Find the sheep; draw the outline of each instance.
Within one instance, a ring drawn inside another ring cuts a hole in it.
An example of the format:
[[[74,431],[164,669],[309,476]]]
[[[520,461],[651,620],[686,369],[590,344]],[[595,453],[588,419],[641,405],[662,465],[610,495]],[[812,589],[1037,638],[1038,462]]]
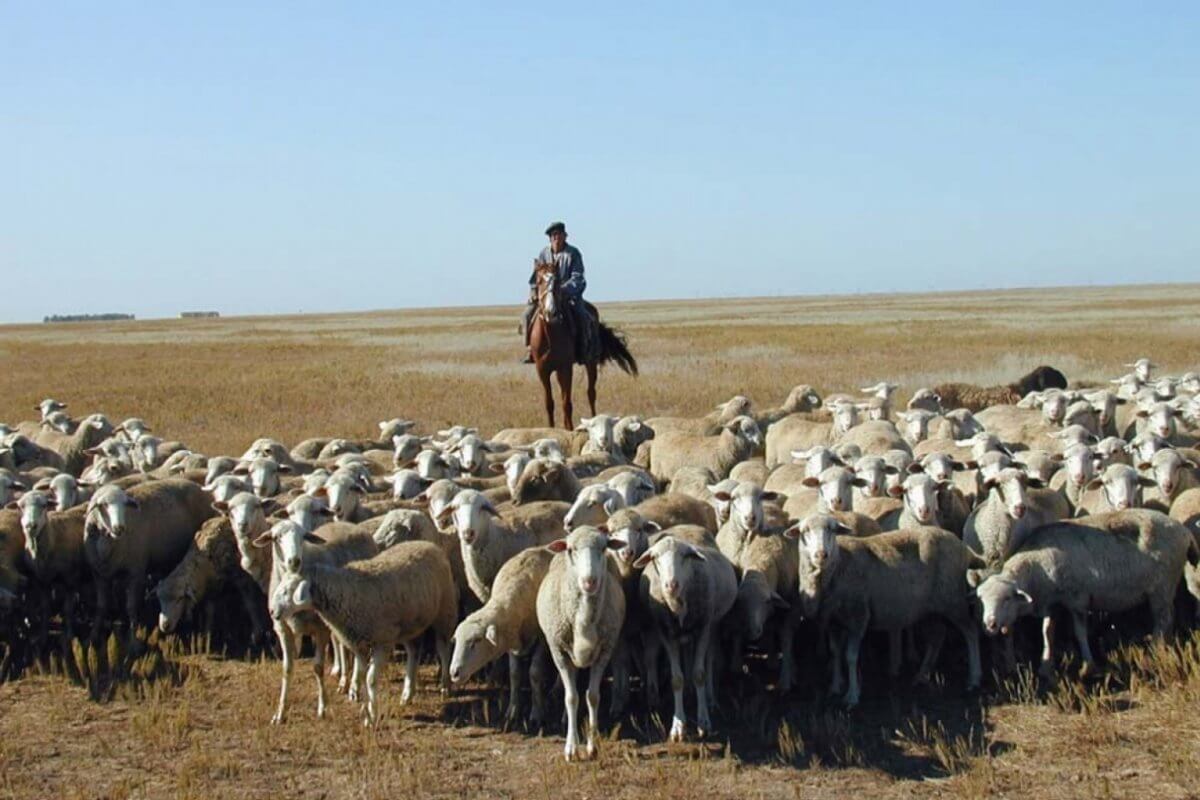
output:
[[[923,410],[931,412],[935,414],[940,414],[944,408],[940,397],[929,388],[922,387],[917,389],[911,397],[906,407],[908,411]]]
[[[500,430],[492,437],[491,441],[498,444],[506,445],[512,448],[531,448],[536,442],[548,440],[553,441],[563,453],[577,454],[582,448],[587,439],[586,434],[579,431],[569,431],[553,428],[514,428]]]
[[[29,488],[27,483],[19,479],[13,471],[6,469],[0,470],[0,506],[4,506],[10,503],[20,492],[24,492]]]
[[[1153,479],[1142,476],[1132,467],[1121,464],[1109,465],[1098,477],[1091,479],[1075,505],[1075,516],[1093,515],[1109,511],[1122,511],[1142,506],[1142,488],[1152,487],[1156,485]]]
[[[487,456],[493,453],[499,453],[508,450],[507,445],[486,442],[476,434],[468,434],[459,439],[448,452],[457,455],[463,473],[479,476],[489,464]]]
[[[1062,508],[1049,508],[1047,502],[1033,502],[1026,487],[1037,487],[1039,483],[1019,469],[1010,467],[985,480],[984,485],[986,493],[982,501],[971,513],[964,528],[963,541],[990,566],[998,568],[1013,551],[1018,548],[1026,536],[1040,525],[1049,524],[1064,517],[1058,513]]]
[[[1012,384],[999,386],[981,387],[965,383],[945,383],[935,386],[932,391],[939,397],[942,405],[948,408],[966,408],[976,413],[990,406],[1015,404],[1032,391],[1043,391],[1050,388],[1067,389],[1067,380],[1061,372],[1049,366],[1039,366]]]
[[[1055,623],[1051,608],[1060,606],[1068,610],[1086,672],[1096,667],[1087,638],[1086,614],[1095,611],[1117,613],[1149,602],[1156,636],[1165,635],[1172,627],[1175,595],[1186,562],[1195,565],[1200,556],[1193,537],[1180,523],[1155,510],[1133,509],[1085,517],[1071,522],[1060,522],[1037,528],[1005,562],[1000,572],[989,576],[981,570],[971,570],[967,576],[981,603],[984,631],[990,635],[1007,634],[1019,616],[1032,615],[1042,618],[1043,644],[1040,672],[1046,677],[1052,676],[1054,663],[1053,638]]]
[[[586,699],[588,714],[586,756],[591,759],[597,755],[599,691],[606,667],[616,647],[626,613],[625,599],[614,564],[607,556],[607,551],[621,546],[596,528],[584,526],[575,530],[566,538],[549,543],[546,549],[555,554],[539,587],[536,601],[537,619],[564,687],[567,718],[567,732],[563,756],[570,762],[578,757],[578,737],[576,671],[588,668],[589,678]]]
[[[62,598],[63,636],[60,641],[64,663],[77,672],[73,652],[75,608],[79,592],[85,588],[88,571],[83,544],[84,523],[87,508],[79,506],[55,513],[56,501],[51,495],[38,491],[30,491],[9,508],[15,506],[20,512],[20,527],[23,535],[28,568],[44,590],[40,597],[47,601],[51,592],[57,590]],[[49,609],[42,603],[40,642],[47,638],[50,618]]]
[[[744,545],[763,533],[766,522],[766,513],[764,503],[777,503],[781,498],[773,492],[766,492],[755,484],[749,483],[741,483],[730,491],[714,490],[714,496],[730,504],[729,518],[716,533],[716,540],[719,550],[735,564]],[[777,512],[773,516],[780,516]]]
[[[87,501],[91,495],[91,490],[81,485],[75,477],[66,473],[60,473],[50,478],[38,481],[33,489],[48,492],[54,499],[57,510],[65,510]],[[1,484],[4,478],[0,478]]]
[[[821,407],[822,399],[812,386],[805,384],[798,384],[791,389],[783,404],[778,408],[762,411],[755,415],[756,421],[764,431],[774,424],[791,415],[813,412]]]
[[[125,582],[129,648],[134,653],[141,649],[137,634],[145,583],[150,573],[164,574],[174,568],[186,552],[195,533],[205,521],[215,515],[208,496],[197,484],[181,479],[168,479],[131,487],[128,492],[114,485],[102,486],[92,497],[87,507],[84,531],[84,553],[96,584],[97,606],[91,634],[93,644],[101,641],[102,626],[107,622],[112,582],[122,578]]]
[[[40,433],[35,441],[39,446],[53,452],[58,458],[59,464],[49,464],[73,475],[79,475],[85,463],[87,450],[94,447],[111,435],[112,427],[107,418],[100,414],[92,414],[82,420],[74,433],[67,435],[56,431]]]
[[[819,421],[811,419],[804,415],[792,415],[774,424],[768,429],[765,439],[765,462],[771,468],[787,462],[794,452],[807,450],[816,446],[828,446],[839,441],[843,435],[858,423],[858,407],[851,402],[834,403],[831,408],[832,421]],[[827,398],[827,406],[833,398]]]
[[[417,426],[415,422],[399,418],[378,422],[379,436],[374,439],[341,439],[360,451],[389,449],[395,437],[406,435]],[[292,458],[299,461],[309,461],[319,458],[323,449],[335,439],[329,438],[315,438],[300,442],[289,452]]]
[[[192,543],[181,561],[155,588],[160,607],[158,626],[163,634],[173,633],[179,624],[205,596],[228,585],[236,591],[242,602],[251,626],[251,642],[257,646],[263,642],[267,628],[265,595],[250,575],[240,568],[240,555],[230,519],[219,516],[207,520],[196,533]]]
[[[717,477],[712,470],[706,467],[692,466],[684,466],[677,471],[669,483],[669,492],[683,494],[709,503],[712,498],[707,487],[717,481]]]
[[[431,482],[421,477],[415,470],[407,469],[399,469],[389,476],[384,477],[383,481],[392,487],[392,497],[396,500],[410,500],[423,493]]]
[[[632,506],[637,505],[656,495],[656,487],[651,477],[643,471],[638,470],[619,473],[607,479],[606,484],[621,496],[625,506]]]
[[[1059,463],[1051,453],[1042,449],[1034,449],[1016,453],[1013,460],[1022,466],[1028,476],[1048,485],[1059,468]]]
[[[891,531],[926,526],[943,527],[941,517],[941,496],[946,490],[954,488],[946,484],[940,483],[922,472],[913,472],[908,475],[902,483],[899,491],[892,490],[892,496],[902,498],[903,508],[879,520],[880,527],[885,531]],[[963,514],[963,523],[967,517]]]
[[[301,495],[292,499],[283,510],[287,519],[297,524],[306,532],[310,532],[333,520],[333,513],[324,498],[305,495]]]
[[[462,684],[486,665],[508,653],[510,696],[506,717],[508,724],[516,724],[520,711],[519,693],[522,681],[522,664],[527,656],[530,660],[531,707],[530,724],[537,731],[545,722],[545,701],[550,689],[549,676],[543,662],[546,654],[545,639],[538,624],[537,599],[539,589],[554,557],[553,553],[543,547],[530,547],[517,554],[503,565],[497,573],[489,601],[458,624],[453,637],[453,652],[450,664],[450,678],[456,684]]]
[[[656,480],[669,481],[679,469],[686,465],[708,467],[718,479],[725,478],[736,464],[744,460],[762,445],[762,435],[752,417],[740,416],[725,424],[719,436],[701,436],[677,433],[658,433],[655,438],[643,444],[634,463],[650,471]]]
[[[39,412],[41,421],[47,419],[52,413],[66,410],[68,405],[52,398],[45,398],[34,406],[34,410]]]
[[[648,678],[654,682],[649,693],[656,696],[657,648],[662,645],[667,651],[671,669],[674,710],[669,740],[683,741],[687,722],[683,698],[684,676],[680,652],[683,641],[690,638],[693,644],[691,674],[695,692],[698,736],[703,737],[713,730],[709,709],[708,686],[712,668],[712,640],[723,618],[731,611],[737,598],[738,582],[733,565],[715,546],[695,543],[707,535],[703,529],[682,526],[669,529],[634,561],[634,567],[642,571],[639,592],[642,606],[652,622],[655,635],[647,637],[645,659]]]
[[[583,525],[602,526],[613,513],[625,507],[624,497],[616,490],[605,484],[593,484],[582,489],[564,519],[564,524],[568,530]]]
[[[905,450],[910,448],[893,423],[881,420],[868,420],[850,429],[837,440],[838,445],[854,445],[860,448],[860,455],[880,455],[894,449]]]
[[[730,471],[729,478],[740,482],[752,482],[762,486],[772,472],[765,466],[765,460],[760,458],[753,458],[739,463]]]
[[[884,461],[882,456],[863,456],[854,463],[853,470],[857,478],[863,481],[865,485],[857,488],[856,497],[865,498],[887,496],[889,476],[898,475],[898,470]]]
[[[50,414],[41,421],[41,428],[48,430],[55,430],[61,433],[68,434],[73,433],[76,428],[78,423],[63,411],[57,411]]]
[[[914,447],[930,438],[930,424],[940,416],[931,411],[923,409],[913,409],[908,411],[896,414],[903,424],[899,429],[902,437],[910,446]]]
[[[788,692],[793,685],[795,672],[794,635],[803,617],[797,598],[797,575],[796,548],[790,546],[785,538],[777,534],[755,536],[747,541],[732,561],[740,577],[735,604],[731,614],[732,628],[738,641],[756,641],[762,638],[769,618],[777,612],[783,616],[778,625],[781,659],[776,688],[781,692]],[[735,644],[732,664],[738,665],[737,648]]]
[[[281,581],[271,597],[271,616],[280,621],[303,611],[314,611],[341,642],[352,648],[358,662],[368,661],[364,725],[373,726],[377,720],[377,683],[396,644],[403,644],[407,652],[406,674],[400,703],[406,704],[413,698],[419,653],[419,636],[432,629],[441,669],[440,686],[444,696],[449,690],[450,641],[456,622],[458,598],[449,563],[441,549],[427,541],[403,542],[369,559],[350,562],[342,566],[318,563],[307,565],[302,575],[291,575]]]
[[[1183,491],[1200,486],[1200,479],[1197,475],[1197,464],[1175,449],[1170,448],[1157,451],[1150,461],[1139,463],[1139,471],[1152,473],[1155,485],[1145,491],[1143,501],[1144,506],[1165,512],[1169,511],[1173,501]]]
[[[238,466],[238,460],[231,457],[224,456],[220,456],[209,459],[206,469],[205,484],[210,484],[220,476],[232,473]]]
[[[473,594],[483,603],[488,602],[495,577],[501,566],[518,552],[532,546],[548,543],[565,535],[561,516],[542,515],[530,524],[516,524],[500,515],[494,506],[476,490],[462,490],[437,516],[444,526],[452,522],[458,534],[466,579]],[[536,511],[548,507],[555,509],[566,504],[541,503],[532,508]]]
[[[862,488],[866,486],[866,481],[856,475],[852,469],[839,466],[827,468],[817,478],[807,477],[801,482],[806,490],[789,495],[783,505],[783,514],[792,519],[801,518],[815,511],[833,515],[841,522],[855,531],[856,535],[873,535],[880,532],[880,526],[873,516],[852,511],[854,487]],[[875,508],[876,504],[869,498],[863,504],[870,508]]]
[[[654,438],[655,432],[653,428],[636,416],[626,416],[620,418],[615,424],[613,430],[614,441],[627,461],[632,461],[636,454],[639,447],[643,442]]]
[[[555,500],[569,503],[574,502],[582,487],[573,472],[566,464],[543,459],[534,459],[527,464],[512,491],[513,503],[520,504],[548,500]]]
[[[967,690],[977,689],[982,678],[978,634],[967,599],[966,570],[983,563],[950,532],[930,527],[913,528],[862,538],[845,536],[846,528],[828,515],[813,515],[787,529],[783,535],[798,542],[798,577],[800,601],[805,615],[818,620],[823,630],[833,621],[845,629],[845,659],[849,682],[842,702],[852,708],[860,699],[858,656],[862,640],[868,630],[885,630],[894,635],[930,616],[939,615],[957,628],[966,640],[968,655]],[[927,679],[937,648],[929,646],[917,675],[918,683]],[[835,691],[840,669],[834,669]]]
[[[1109,436],[1099,441],[1094,448],[1097,468],[1101,470],[1114,463],[1132,464],[1131,457],[1130,444],[1118,436]]]
[[[236,495],[242,492],[252,492],[253,488],[248,480],[233,474],[225,474],[217,477],[210,483],[206,483],[202,488],[211,494],[215,502],[226,502]]]
[[[709,436],[717,434],[738,418],[752,414],[752,402],[747,398],[738,394],[727,401],[716,406],[716,410],[701,418],[677,417],[656,417],[647,419],[646,423],[655,431],[655,439],[665,434],[695,436]]]
[[[369,489],[369,484],[363,479],[362,475],[343,468],[334,473],[327,479],[322,487],[314,492],[315,497],[324,499],[336,520],[357,522],[372,516],[360,507],[360,500]]]

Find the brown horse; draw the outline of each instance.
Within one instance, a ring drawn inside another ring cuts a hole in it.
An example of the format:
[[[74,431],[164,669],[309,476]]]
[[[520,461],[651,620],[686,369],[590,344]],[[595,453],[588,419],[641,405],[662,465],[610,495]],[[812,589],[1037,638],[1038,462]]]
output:
[[[550,428],[555,426],[554,401],[551,384],[551,374],[556,377],[561,394],[564,425],[568,430],[574,428],[572,398],[573,370],[577,353],[576,338],[577,332],[573,331],[568,316],[571,312],[561,291],[559,278],[555,264],[534,264],[537,305],[531,325],[530,344],[536,371],[543,387],[545,407]],[[587,394],[591,415],[596,415],[596,384],[599,366],[612,361],[632,376],[637,374],[637,362],[628,350],[623,336],[602,323],[599,326],[599,356],[584,364],[588,379]]]

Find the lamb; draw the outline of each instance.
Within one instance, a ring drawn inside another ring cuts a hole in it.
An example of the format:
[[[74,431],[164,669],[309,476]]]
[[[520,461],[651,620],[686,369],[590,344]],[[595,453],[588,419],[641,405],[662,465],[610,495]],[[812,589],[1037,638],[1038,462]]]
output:
[[[175,567],[186,552],[196,531],[215,513],[207,494],[197,484],[181,479],[168,479],[131,487],[128,492],[112,484],[99,488],[87,505],[84,533],[84,553],[96,584],[97,604],[91,635],[93,643],[101,643],[103,625],[108,621],[112,582],[121,579],[125,581],[129,645],[132,652],[140,651],[137,630],[146,580],[150,573],[165,574]]]
[[[683,741],[687,723],[683,695],[685,677],[681,660],[681,645],[686,638],[693,641],[691,675],[695,692],[698,735],[703,737],[713,729],[709,708],[708,686],[712,668],[712,641],[722,620],[736,603],[738,582],[733,565],[715,546],[700,544],[708,534],[702,529],[682,525],[668,530],[634,561],[634,567],[642,571],[640,582],[641,604],[652,622],[655,635],[647,638],[645,659],[648,677],[656,683],[657,646],[665,646],[670,663],[674,701],[674,711],[669,737],[670,741]]]
[[[930,527],[908,529],[862,538],[845,537],[846,528],[827,515],[813,515],[785,531],[785,536],[798,541],[799,595],[804,614],[818,620],[823,630],[832,621],[846,630],[845,655],[849,683],[842,701],[850,708],[859,702],[858,656],[862,640],[868,630],[884,630],[894,635],[930,616],[940,616],[956,627],[966,639],[968,655],[968,691],[979,686],[981,679],[978,633],[967,598],[966,569],[983,563],[950,532]],[[927,679],[937,647],[929,646],[918,673],[918,682]],[[836,691],[841,670],[835,670],[832,691]]]
[[[517,553],[529,547],[549,543],[565,535],[561,516],[540,515],[530,525],[514,524],[501,516],[494,506],[476,490],[462,490],[438,515],[444,525],[452,522],[458,533],[467,582],[473,594],[484,604],[490,599],[492,585],[500,567]],[[565,508],[565,504],[544,503],[532,508],[539,510],[549,506]]]
[[[374,557],[340,566],[316,563],[307,566],[302,575],[292,575],[281,581],[271,597],[271,614],[277,620],[283,620],[303,611],[315,611],[339,640],[351,648],[359,662],[371,661],[366,673],[365,725],[372,726],[377,720],[377,681],[397,643],[405,646],[408,655],[401,703],[408,703],[414,694],[420,637],[428,630],[433,630],[441,671],[440,683],[443,695],[449,690],[450,639],[453,635],[459,602],[448,560],[438,546],[421,541],[397,544]]]
[[[1186,562],[1194,566],[1200,558],[1194,538],[1180,523],[1155,510],[1134,509],[1091,516],[1037,528],[1005,562],[1000,572],[989,576],[975,569],[967,575],[981,602],[984,628],[989,635],[1007,634],[1020,616],[1035,615],[1042,618],[1044,647],[1039,672],[1050,678],[1054,668],[1053,638],[1055,623],[1051,608],[1061,606],[1071,614],[1074,633],[1087,671],[1096,667],[1087,638],[1086,614],[1091,611],[1124,612],[1148,600],[1157,636],[1165,635],[1172,627],[1176,591]]]
[[[538,624],[537,609],[538,592],[555,554],[543,547],[531,547],[517,554],[503,565],[497,573],[490,598],[484,606],[467,616],[456,628],[453,639],[454,647],[450,665],[450,678],[456,684],[462,684],[482,668],[507,653],[509,662],[510,697],[507,712],[507,723],[514,724],[519,717],[520,707],[519,696],[524,658],[529,657],[532,708],[529,722],[536,731],[545,723],[545,701],[549,693],[550,683],[544,660],[546,655],[545,640]]]
[[[1067,389],[1067,380],[1061,372],[1049,366],[1039,366],[1014,383],[1001,386],[981,387],[965,383],[944,383],[934,387],[932,391],[939,397],[942,405],[948,408],[966,408],[976,414],[989,406],[1003,405],[1014,405],[1032,391],[1043,391],[1049,388]]]
[[[534,459],[526,466],[513,489],[512,496],[514,504],[523,504],[537,501],[554,500],[570,503],[576,499],[582,487],[570,468],[564,463],[542,459]]]
[[[155,588],[160,607],[158,626],[161,633],[170,634],[206,595],[219,591],[227,585],[234,589],[241,599],[252,628],[251,642],[259,646],[264,640],[267,628],[266,599],[258,585],[240,566],[240,556],[230,519],[223,517],[215,517],[206,521],[196,533],[190,548],[176,567]]]
[[[567,718],[567,731],[564,755],[568,762],[578,757],[578,737],[576,671],[588,668],[589,678],[586,700],[588,710],[587,757],[592,759],[597,753],[599,691],[606,667],[617,645],[626,612],[625,599],[614,564],[607,556],[607,551],[621,546],[596,528],[584,526],[574,530],[567,538],[551,542],[546,549],[555,554],[538,591],[536,605],[538,622],[564,687]]]
[[[748,458],[762,443],[762,437],[757,425],[751,417],[740,415],[725,425],[719,436],[701,436],[677,433],[657,433],[656,438],[643,444],[634,463],[650,471],[656,480],[665,481],[671,480],[676,472],[686,465],[707,467],[719,479],[725,478],[736,464]]]
[[[752,402],[747,398],[738,394],[727,401],[716,406],[716,410],[701,418],[677,417],[659,417],[651,418],[645,421],[655,432],[655,438],[665,434],[695,436],[711,436],[716,434],[740,417],[752,414]]]

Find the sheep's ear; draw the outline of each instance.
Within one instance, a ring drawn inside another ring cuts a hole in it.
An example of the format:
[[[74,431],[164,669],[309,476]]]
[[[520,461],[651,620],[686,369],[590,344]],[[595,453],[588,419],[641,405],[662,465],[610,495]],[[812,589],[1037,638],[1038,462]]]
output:
[[[791,607],[789,603],[776,592],[772,592],[770,599],[770,605],[774,608],[781,610],[790,610]]]
[[[140,510],[141,507],[139,502],[135,498],[126,496],[126,506],[131,509],[136,510]]]
[[[729,492],[721,490],[713,493],[713,498],[721,502],[728,502],[732,499],[732,495]]]
[[[820,486],[820,481],[817,477],[808,476],[803,479],[801,483],[805,486],[811,488],[815,488]]]
[[[1152,469],[1152,463],[1148,461],[1141,461],[1137,466],[1138,469],[1143,471]]]
[[[1149,416],[1149,412],[1144,409],[1141,409],[1134,414],[1139,418],[1146,418]]]
[[[1127,399],[1119,397],[1115,398],[1115,405],[1124,405],[1128,403]]]
[[[17,501],[11,501],[5,505],[4,508],[10,510],[15,510],[19,508]]]
[[[326,543],[326,540],[311,533],[306,533],[303,538],[304,541],[309,543],[314,544],[322,545]]]
[[[619,540],[615,539],[609,539],[606,544],[607,549],[612,550],[618,550],[625,546],[625,543]]]
[[[488,468],[492,473],[497,474],[505,473],[506,470],[504,465],[499,463],[491,463]]]
[[[884,474],[889,475],[896,475],[900,474],[900,470],[894,466],[886,465],[883,469]]]
[[[559,539],[549,543],[545,546],[548,551],[552,553],[559,553],[564,552],[567,548],[567,543],[565,539]]]
[[[324,498],[328,496],[328,492],[324,486],[321,486],[313,492],[313,497],[319,497]]]
[[[227,513],[229,509],[228,504],[224,501],[217,501],[211,504],[213,509],[222,514]]]
[[[494,624],[489,624],[485,631],[484,637],[492,646],[497,647],[499,646],[499,639],[498,632]]]
[[[659,523],[649,520],[644,522],[642,528],[643,532],[648,536],[662,531],[663,529]]]
[[[1193,461],[1189,459],[1185,459],[1182,463],[1182,466],[1188,469],[1197,469],[1197,464]]]
[[[781,496],[778,492],[772,491],[763,491],[761,497],[761,499],[766,502],[776,503],[781,501]]]
[[[1037,477],[1026,474],[1025,483],[1027,487],[1040,489],[1046,487],[1046,482]]]
[[[796,523],[782,530],[782,535],[787,538],[795,540],[800,538],[801,528],[801,523]]]
[[[1153,487],[1157,485],[1153,479],[1145,477],[1138,477],[1138,485],[1144,488],[1148,488]]]
[[[1016,592],[1017,596],[1024,601],[1025,604],[1030,605],[1034,605],[1034,600],[1030,594],[1021,589],[1017,589]]]
[[[632,566],[636,569],[643,569],[649,565],[653,561],[654,555],[652,551],[647,550],[634,561]]]
[[[294,472],[291,466],[287,464],[279,464],[277,467],[277,471],[281,473],[288,474]]]
[[[843,523],[838,522],[834,528],[835,533],[842,535],[849,535],[854,533],[853,529]]]
[[[1055,453],[1050,457],[1052,461],[1060,463],[1064,461],[1065,457],[1063,453]]]
[[[1094,478],[1086,484],[1085,488],[1088,490],[1096,490],[1100,489],[1103,485],[1103,478]]]
[[[863,488],[869,485],[867,481],[861,478],[856,478],[851,481],[852,485],[856,487]]]
[[[260,506],[264,515],[268,515],[276,511],[280,508],[278,503],[273,499],[266,499],[261,502]]]
[[[987,579],[986,571],[982,569],[967,569],[966,578],[968,585],[974,589],[976,589]]]
[[[922,473],[924,472],[924,466],[920,462],[914,461],[908,464],[906,471],[911,474]]]
[[[269,546],[273,542],[273,537],[270,531],[264,533],[252,540],[252,544],[254,547],[261,548]]]
[[[903,496],[904,490],[902,485],[895,485],[887,488],[887,493],[890,497],[897,498]]]
[[[685,558],[694,558],[703,561],[707,561],[707,557],[699,550],[690,544],[684,543],[687,546],[684,548]]]

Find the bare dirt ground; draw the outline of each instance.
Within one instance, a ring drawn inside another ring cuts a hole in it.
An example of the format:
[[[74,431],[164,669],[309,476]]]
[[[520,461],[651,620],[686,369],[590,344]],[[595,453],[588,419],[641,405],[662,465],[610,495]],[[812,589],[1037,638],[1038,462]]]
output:
[[[96,703],[53,668],[0,686],[0,797],[334,797],[456,796],[535,797],[822,797],[826,796],[1195,797],[1200,789],[1200,641],[1189,635],[1167,646],[1111,646],[1103,675],[1045,686],[1023,675],[974,698],[961,695],[961,647],[949,645],[935,686],[917,690],[868,671],[864,706],[850,714],[824,704],[814,676],[788,697],[778,697],[753,675],[723,695],[719,733],[703,744],[665,746],[661,719],[639,715],[611,725],[598,762],[563,764],[561,727],[541,735],[501,731],[499,691],[477,683],[443,702],[433,690],[430,666],[414,705],[397,705],[401,669],[393,668],[385,694],[385,718],[376,730],[364,730],[348,701],[335,697],[330,720],[315,720],[315,687],[306,661],[297,666],[291,719],[282,727],[268,725],[279,686],[277,662],[233,659],[174,641],[154,648],[108,702]],[[426,430],[457,421],[487,429],[542,423],[539,392],[529,368],[517,364],[516,308],[490,308],[293,317],[0,327],[0,421],[31,419],[33,403],[47,395],[67,401],[72,412],[144,417],[161,434],[211,454],[239,453],[258,435],[291,442],[313,435],[367,436],[377,421],[399,415],[419,419]],[[605,318],[625,330],[644,370],[637,380],[609,371],[601,378],[601,412],[701,414],[736,392],[775,406],[797,382],[825,391],[851,390],[883,378],[903,384],[902,393],[942,380],[1003,383],[1041,362],[1057,366],[1075,380],[1104,380],[1139,355],[1151,355],[1167,373],[1197,369],[1200,285],[878,297],[791,298],[602,306]]]

